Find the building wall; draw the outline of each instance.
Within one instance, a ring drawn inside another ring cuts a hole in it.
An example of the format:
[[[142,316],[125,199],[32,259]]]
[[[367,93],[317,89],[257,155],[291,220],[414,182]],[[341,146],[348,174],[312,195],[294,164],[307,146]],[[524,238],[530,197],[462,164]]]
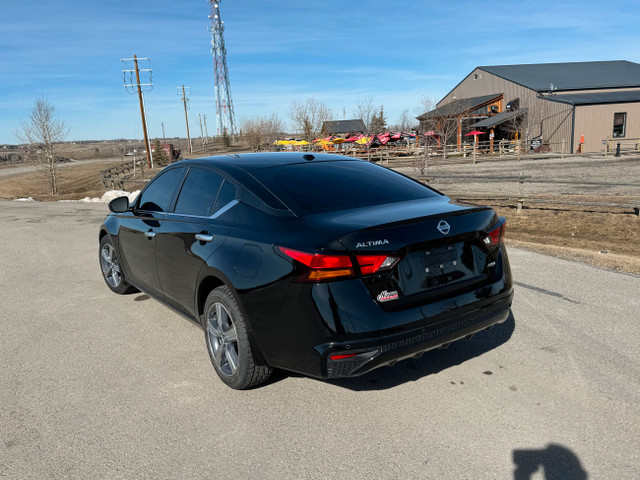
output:
[[[467,76],[464,80],[443,98],[436,106],[441,106],[454,100],[454,96],[458,99],[474,97],[491,94],[504,93],[503,111],[506,106],[506,103],[515,98],[520,98],[521,101],[537,97],[537,92],[476,68],[472,73]]]
[[[564,149],[564,153],[569,153],[571,146],[572,127],[573,117],[573,107],[570,105],[549,101],[542,99],[537,99],[535,105],[538,110],[536,114],[540,119],[542,127],[542,138],[545,143],[549,143],[552,152],[560,152]]]
[[[531,115],[529,137],[532,138],[541,135],[544,142],[549,142],[552,150],[560,152],[562,148],[562,141],[565,140],[565,152],[569,152],[570,146],[572,118],[572,107],[566,104],[547,101],[538,97],[538,93],[535,91],[476,68],[472,73],[468,76],[439,102],[438,107],[457,99],[461,99],[491,94],[503,93],[504,95],[500,111],[504,111],[508,102],[519,97],[521,108],[527,107]]]
[[[620,140],[623,146],[630,146],[636,142],[627,139],[640,139],[640,103],[624,103],[618,104],[576,106],[574,137],[574,152],[577,148],[581,135],[585,136],[585,142],[583,148],[584,153],[600,152],[603,148],[603,140],[611,138],[611,147],[615,148],[616,143]],[[626,122],[625,137],[612,139],[614,113],[627,112]]]

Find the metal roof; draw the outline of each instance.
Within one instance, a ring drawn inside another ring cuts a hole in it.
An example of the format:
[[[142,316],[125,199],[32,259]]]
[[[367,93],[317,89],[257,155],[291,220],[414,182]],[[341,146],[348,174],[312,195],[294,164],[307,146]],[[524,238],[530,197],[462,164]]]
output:
[[[346,120],[324,121],[322,127],[322,131],[330,134],[359,132],[364,133],[366,129],[365,125],[362,119],[353,119],[351,120]]]
[[[423,114],[417,117],[418,120],[425,120],[429,118],[444,117],[452,117],[476,108],[502,96],[504,94],[500,93],[498,94],[494,94],[456,100]]]
[[[622,60],[618,61],[605,61],[535,64],[481,66],[477,68],[539,92],[545,92],[553,90],[585,90],[592,89],[640,87],[640,64]]]
[[[640,90],[634,91],[620,91],[596,93],[569,94],[565,95],[547,95],[541,98],[551,101],[569,104],[572,105],[589,105],[606,104],[625,103],[640,102]]]
[[[503,123],[511,119],[526,113],[527,109],[523,108],[513,111],[505,111],[482,120],[472,125],[473,128],[491,128],[495,126]]]

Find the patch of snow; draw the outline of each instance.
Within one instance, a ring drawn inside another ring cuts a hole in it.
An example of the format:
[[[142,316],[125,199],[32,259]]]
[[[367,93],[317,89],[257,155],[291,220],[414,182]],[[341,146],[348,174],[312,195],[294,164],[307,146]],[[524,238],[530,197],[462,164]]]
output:
[[[133,192],[129,192],[120,190],[109,190],[99,198],[95,198],[86,197],[82,199],[78,200],[59,200],[59,202],[70,202],[93,203],[108,203],[114,199],[119,197],[126,196],[129,198],[129,202],[132,203],[140,192],[140,189]],[[23,201],[27,201],[26,199],[22,199]]]
[[[25,202],[31,202],[36,201],[31,197],[27,197],[29,198],[20,198],[14,199],[14,201]]]

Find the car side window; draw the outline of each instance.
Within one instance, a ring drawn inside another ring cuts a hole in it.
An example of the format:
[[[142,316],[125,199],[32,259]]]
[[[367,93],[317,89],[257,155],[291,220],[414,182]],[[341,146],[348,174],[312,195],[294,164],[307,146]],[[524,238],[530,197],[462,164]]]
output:
[[[152,181],[142,194],[139,203],[138,209],[142,210],[158,212],[166,212],[170,205],[174,193],[183,173],[184,168],[174,168],[162,173]]]
[[[198,216],[210,216],[212,212],[214,203],[223,180],[221,175],[211,170],[199,168],[191,168],[183,185],[179,194],[174,213],[178,214]]]
[[[216,212],[235,199],[236,190],[236,186],[231,181],[225,180],[220,189],[213,211]]]

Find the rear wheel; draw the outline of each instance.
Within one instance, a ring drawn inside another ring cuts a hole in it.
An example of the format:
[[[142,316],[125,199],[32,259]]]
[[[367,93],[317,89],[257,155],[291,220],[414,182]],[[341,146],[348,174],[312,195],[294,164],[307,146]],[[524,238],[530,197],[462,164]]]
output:
[[[103,277],[109,288],[114,292],[120,294],[126,294],[136,291],[135,287],[126,282],[122,273],[117,255],[109,237],[105,235],[100,242],[99,259]]]
[[[254,359],[254,353],[249,342],[247,328],[244,316],[234,295],[225,285],[213,290],[209,295],[205,304],[203,323],[207,348],[212,363],[221,380],[230,387],[236,389],[246,389],[264,382],[271,376],[272,368],[265,366],[256,365]]]

